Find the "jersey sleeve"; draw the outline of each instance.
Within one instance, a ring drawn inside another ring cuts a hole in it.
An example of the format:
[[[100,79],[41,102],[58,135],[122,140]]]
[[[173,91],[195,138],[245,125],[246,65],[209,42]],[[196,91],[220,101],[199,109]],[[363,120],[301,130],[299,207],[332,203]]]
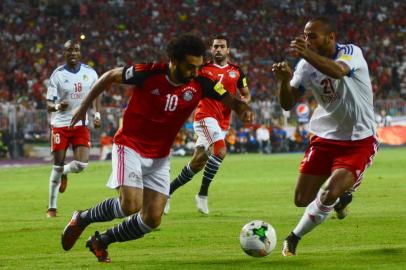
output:
[[[364,58],[363,57],[361,49],[358,47],[350,44],[341,48],[335,61],[338,62],[342,62],[346,64],[350,69],[350,72],[346,75],[350,77],[356,72],[356,71],[363,67]]]
[[[58,96],[58,90],[57,92],[58,84],[57,77],[55,71],[51,76],[49,80],[49,85],[48,83],[46,99],[49,100],[53,101],[57,100]]]
[[[229,94],[220,81],[217,81],[217,82],[203,76],[198,76],[197,80],[200,84],[202,86],[204,98],[205,97],[211,98],[216,100],[220,100]]]
[[[239,89],[248,87],[246,74],[243,72],[241,68],[238,68],[240,74],[239,78],[237,82],[237,86]]]
[[[91,89],[95,83],[98,79],[98,75],[96,71],[94,69],[92,73],[93,73],[93,78],[92,76],[93,80],[90,88]]]
[[[135,85],[140,87],[151,72],[148,68],[150,66],[146,64],[135,64],[133,65],[124,67],[122,75],[122,83],[125,84]]]
[[[293,76],[290,82],[290,86],[295,88],[299,90],[301,94],[305,94],[304,93],[306,89],[306,79],[305,64],[306,63],[305,60],[301,59],[296,66],[295,69]]]

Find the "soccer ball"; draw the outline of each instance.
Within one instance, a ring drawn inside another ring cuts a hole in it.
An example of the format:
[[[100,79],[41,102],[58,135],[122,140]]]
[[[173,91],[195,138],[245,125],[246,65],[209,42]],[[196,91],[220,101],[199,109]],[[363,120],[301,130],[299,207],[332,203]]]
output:
[[[258,220],[254,220],[244,225],[241,231],[240,236],[240,244],[245,253],[251,256],[258,257],[263,257],[269,255],[276,245],[277,237],[274,229],[269,223],[262,221]]]

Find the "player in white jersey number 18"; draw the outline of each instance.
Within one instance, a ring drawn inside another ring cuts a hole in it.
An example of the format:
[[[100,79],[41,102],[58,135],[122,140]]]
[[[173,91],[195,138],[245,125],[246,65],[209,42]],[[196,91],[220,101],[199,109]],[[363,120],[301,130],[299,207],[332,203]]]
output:
[[[97,74],[93,69],[80,63],[81,54],[79,42],[69,40],[64,45],[64,51],[65,65],[57,68],[51,76],[47,94],[47,103],[48,111],[53,113],[51,124],[52,125],[51,148],[54,161],[53,168],[51,172],[49,187],[49,203],[47,213],[47,217],[55,217],[56,215],[58,190],[61,194],[65,191],[67,183],[67,174],[72,172],[77,173],[81,172],[88,164],[90,144],[90,134],[88,129],[84,124],[69,128],[72,112],[80,103],[89,91],[94,82],[97,80]],[[93,103],[96,110],[94,121],[94,125],[97,129],[101,124],[100,113],[98,113],[99,103],[99,99]],[[67,148],[72,145],[74,158],[70,163],[64,166]]]

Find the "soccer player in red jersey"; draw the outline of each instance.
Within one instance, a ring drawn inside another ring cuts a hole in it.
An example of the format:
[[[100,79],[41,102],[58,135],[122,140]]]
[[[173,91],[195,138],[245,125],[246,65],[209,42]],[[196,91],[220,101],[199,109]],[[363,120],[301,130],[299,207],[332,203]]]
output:
[[[171,182],[170,189],[170,195],[179,188],[191,180],[193,176],[204,168],[203,177],[199,193],[195,197],[196,204],[199,211],[204,214],[209,214],[208,203],[208,189],[221,164],[226,154],[225,136],[230,126],[231,114],[231,110],[218,101],[206,98],[199,102],[194,118],[194,128],[195,132],[198,136],[195,151],[191,161],[184,167],[179,175]],[[234,96],[240,95],[242,100],[248,103],[250,100],[250,93],[247,84],[246,76],[238,66],[229,62],[230,43],[226,36],[218,35],[213,38],[211,48],[212,60],[203,66],[201,73],[220,81],[228,92]],[[169,214],[169,198],[163,212]]]
[[[295,255],[298,242],[304,236],[326,220],[330,213],[335,209],[338,218],[343,219],[346,214],[346,206],[352,201],[352,193],[361,183],[365,171],[372,162],[373,158],[377,151],[376,127],[373,104],[373,93],[368,68],[361,49],[353,44],[340,44],[336,42],[336,32],[335,25],[327,17],[320,17],[310,20],[306,25],[304,31],[304,38],[297,38],[291,42],[290,46],[294,53],[303,58],[298,62],[294,74],[286,62],[274,64],[272,68],[276,77],[280,82],[279,94],[281,105],[286,111],[292,109],[305,89],[310,89],[318,104],[312,116],[309,126],[313,136],[300,166],[300,171],[295,192],[295,204],[300,207],[306,207],[303,215],[297,225],[283,242],[282,255],[287,256]]]
[[[252,121],[252,111],[246,103],[229,94],[221,83],[198,73],[202,65],[206,49],[204,43],[199,37],[189,34],[184,34],[171,40],[167,47],[169,63],[147,64],[137,64],[125,67],[115,68],[103,74],[93,87],[89,95],[74,114],[71,125],[83,119],[90,104],[101,92],[113,83],[131,84],[136,86],[123,117],[123,127],[115,134],[112,156],[112,173],[108,182],[108,186],[119,191],[119,197],[110,198],[87,210],[74,212],[71,220],[64,230],[62,236],[62,245],[65,250],[71,249],[83,230],[91,223],[110,221],[116,218],[129,217],[122,222],[101,234],[97,232],[89,238],[86,245],[95,255],[100,262],[110,262],[107,252],[108,245],[115,242],[121,242],[138,239],[159,226],[166,201],[169,195],[170,177],[169,153],[173,142],[180,128],[196,107],[201,99],[208,97],[219,100],[229,108],[235,111],[243,121],[248,122]]]

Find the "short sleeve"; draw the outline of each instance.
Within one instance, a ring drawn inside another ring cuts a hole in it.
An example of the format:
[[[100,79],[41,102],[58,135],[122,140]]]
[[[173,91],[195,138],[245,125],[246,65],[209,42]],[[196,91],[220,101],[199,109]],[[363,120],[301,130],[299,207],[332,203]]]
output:
[[[139,86],[141,86],[150,73],[148,69],[145,68],[143,64],[137,64],[133,65],[124,67],[122,75],[122,83],[125,84],[129,84]]]
[[[226,95],[230,95],[229,94],[220,81],[213,81],[203,76],[199,76],[196,80],[199,82],[202,87],[204,96],[210,98],[217,100],[223,99]]]
[[[98,75],[96,71],[93,70],[93,81],[91,85],[91,89],[95,83],[98,79]]]
[[[340,48],[337,57],[335,61],[338,62],[342,62],[346,64],[350,69],[349,75],[348,73],[347,76],[351,77],[355,72],[363,67],[364,60],[361,49],[359,47],[349,44],[351,45],[346,45]]]
[[[58,83],[56,73],[55,71],[51,76],[49,80],[49,83],[47,88],[47,92],[46,99],[49,100],[53,101],[57,100],[58,96],[58,90],[57,92]]]
[[[239,89],[248,87],[246,74],[243,72],[241,68],[238,68],[240,74],[239,78],[237,82],[237,86]]]
[[[306,88],[305,84],[306,74],[305,69],[304,67],[306,62],[303,59],[299,61],[295,68],[295,70],[292,78],[290,82],[290,86],[300,90],[301,93],[303,94]]]

